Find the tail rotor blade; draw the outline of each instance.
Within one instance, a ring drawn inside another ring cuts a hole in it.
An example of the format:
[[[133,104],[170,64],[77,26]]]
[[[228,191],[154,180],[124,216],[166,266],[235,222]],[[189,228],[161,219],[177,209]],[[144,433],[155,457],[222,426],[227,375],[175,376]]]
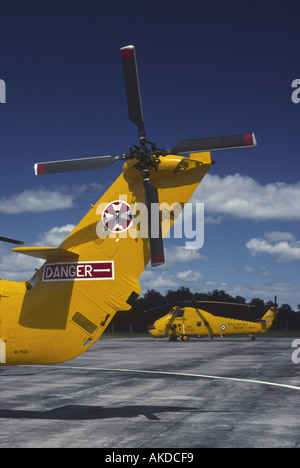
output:
[[[121,52],[124,75],[128,109],[129,119],[138,126],[138,131],[144,133],[144,122],[139,83],[138,73],[136,60],[135,47],[131,45],[121,48]]]
[[[13,239],[0,236],[0,241],[10,243],[17,245],[23,245],[24,243],[24,242],[17,240]]]
[[[151,266],[158,266],[165,263],[162,233],[159,206],[158,192],[157,188],[150,184],[149,176],[144,176],[144,188],[145,200],[148,212],[148,233],[150,250],[151,262]],[[154,218],[151,218],[153,214]]]
[[[105,168],[111,165],[115,160],[122,159],[122,156],[118,155],[109,155],[107,156],[103,156],[87,158],[83,158],[66,160],[38,163],[34,165],[35,175],[53,174],[54,173],[69,172],[85,170],[94,169]]]
[[[218,150],[231,149],[256,146],[257,144],[254,133],[248,133],[250,134],[233,135],[217,137],[202,138],[198,139],[183,140],[178,143],[170,152],[172,154],[180,154],[196,152]]]

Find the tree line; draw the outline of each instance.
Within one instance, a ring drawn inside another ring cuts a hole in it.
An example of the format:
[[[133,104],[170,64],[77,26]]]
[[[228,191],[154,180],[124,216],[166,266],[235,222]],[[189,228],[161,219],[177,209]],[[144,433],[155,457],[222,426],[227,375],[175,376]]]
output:
[[[106,331],[115,333],[126,332],[146,332],[149,325],[153,324],[156,320],[166,314],[173,306],[182,302],[209,301],[227,302],[245,304],[246,299],[238,295],[234,297],[222,290],[215,289],[211,292],[205,293],[193,293],[188,287],[182,287],[175,290],[170,290],[164,295],[153,289],[148,289],[146,293],[135,301],[135,303],[129,311],[121,311],[116,314]],[[272,328],[274,330],[300,330],[300,304],[297,311],[293,310],[289,304],[282,304],[279,308],[278,314]],[[275,305],[273,301],[264,302],[261,298],[254,298],[248,303],[256,306],[260,309],[265,310]]]

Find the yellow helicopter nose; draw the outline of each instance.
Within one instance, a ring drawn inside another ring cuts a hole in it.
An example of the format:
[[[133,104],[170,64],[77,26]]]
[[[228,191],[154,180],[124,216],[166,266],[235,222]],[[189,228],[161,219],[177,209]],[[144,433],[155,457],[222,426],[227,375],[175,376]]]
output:
[[[148,327],[148,331],[150,334],[151,335],[156,338],[162,337],[162,332],[156,329],[155,325],[149,325]]]

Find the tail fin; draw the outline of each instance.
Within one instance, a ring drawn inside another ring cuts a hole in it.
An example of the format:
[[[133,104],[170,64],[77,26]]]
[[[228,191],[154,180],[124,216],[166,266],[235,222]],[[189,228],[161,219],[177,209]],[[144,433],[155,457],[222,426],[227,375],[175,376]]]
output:
[[[33,287],[27,291],[20,314],[19,323],[23,327],[47,330],[69,330],[72,341],[78,330],[82,330],[96,342],[117,311],[125,311],[131,308],[135,298],[141,293],[139,278],[150,258],[148,235],[142,232],[143,226],[139,213],[144,203],[143,179],[135,168],[135,160],[126,162],[123,172],[84,217],[58,248],[32,247],[23,247],[14,250],[20,253],[45,259],[45,263],[36,273]],[[193,154],[193,159],[169,155],[161,159],[159,171],[151,171],[151,182],[158,188],[160,204],[172,210],[174,205],[183,208],[211,166],[210,153]],[[120,232],[107,229],[102,219],[107,208],[124,202],[132,207],[134,219],[129,228],[121,226]],[[172,216],[167,216],[161,224],[164,237],[175,222]],[[64,343],[68,342],[66,335],[62,335]],[[75,342],[82,346],[82,338]],[[74,323],[77,331],[72,328]]]
[[[278,312],[278,309],[276,304],[275,302],[275,306],[270,308],[267,312],[262,318],[262,319],[258,321],[261,323],[263,329],[267,331],[272,325],[275,319]]]

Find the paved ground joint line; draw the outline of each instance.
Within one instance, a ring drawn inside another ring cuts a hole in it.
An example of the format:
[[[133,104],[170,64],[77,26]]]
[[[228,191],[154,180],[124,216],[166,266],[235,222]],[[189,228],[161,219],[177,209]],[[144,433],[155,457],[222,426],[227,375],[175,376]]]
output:
[[[157,371],[145,370],[131,369],[109,368],[90,367],[68,366],[63,365],[59,366],[51,365],[37,365],[35,366],[27,366],[30,367],[46,368],[50,369],[53,368],[57,369],[84,370],[90,371],[113,372],[136,373],[146,374],[167,375],[171,376],[188,377],[208,379],[215,380],[223,380],[228,381],[250,383],[255,384],[266,385],[275,387],[284,388],[300,391],[300,387],[291,385],[272,382],[256,380],[252,379],[246,379],[234,377],[218,376],[191,373],[187,373],[164,371]]]

